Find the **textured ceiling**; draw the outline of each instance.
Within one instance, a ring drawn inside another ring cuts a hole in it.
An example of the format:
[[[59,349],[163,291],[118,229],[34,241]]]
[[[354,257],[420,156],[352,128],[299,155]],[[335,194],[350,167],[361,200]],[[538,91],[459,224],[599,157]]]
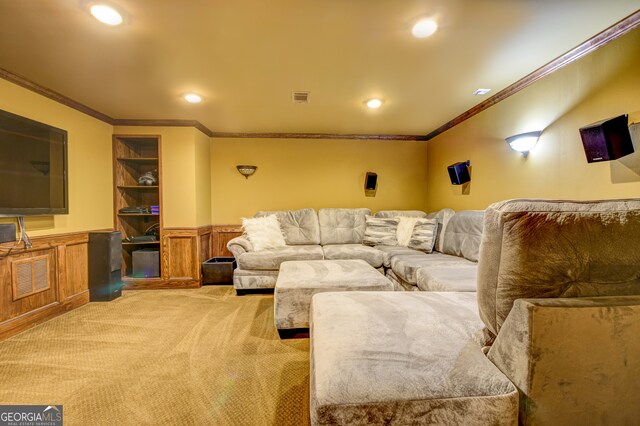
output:
[[[196,119],[215,132],[285,132],[384,134],[425,134],[487,98],[471,94],[478,87],[492,88],[495,93],[639,9],[640,0],[271,0],[114,0],[115,4],[127,13],[126,25],[109,28],[92,18],[79,0],[0,0],[0,66],[117,119]],[[429,39],[413,39],[409,31],[416,19],[425,16],[436,17],[441,29]],[[200,92],[206,100],[200,105],[189,105],[179,96],[188,91]],[[293,104],[291,91],[311,91],[309,105]],[[384,98],[385,103],[379,110],[367,110],[362,101],[374,97]]]

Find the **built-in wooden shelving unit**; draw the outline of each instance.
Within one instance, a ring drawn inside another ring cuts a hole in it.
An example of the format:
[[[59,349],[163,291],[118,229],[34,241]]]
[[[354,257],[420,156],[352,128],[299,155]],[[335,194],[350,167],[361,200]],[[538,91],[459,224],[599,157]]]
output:
[[[122,273],[125,284],[133,287],[137,284],[145,286],[151,282],[158,281],[161,277],[137,277],[133,275],[133,252],[140,249],[157,248],[159,254],[160,270],[162,272],[162,247],[161,243],[162,223],[162,204],[161,139],[158,135],[113,135],[114,196],[114,215],[115,229],[121,231],[123,239],[122,247],[123,257]],[[142,236],[154,226],[158,227],[158,241],[130,242],[126,241],[127,237]],[[129,207],[145,207],[151,209],[151,206],[159,206],[159,213],[121,213],[121,209]],[[140,185],[138,179],[150,171],[157,176],[157,184],[149,185]]]

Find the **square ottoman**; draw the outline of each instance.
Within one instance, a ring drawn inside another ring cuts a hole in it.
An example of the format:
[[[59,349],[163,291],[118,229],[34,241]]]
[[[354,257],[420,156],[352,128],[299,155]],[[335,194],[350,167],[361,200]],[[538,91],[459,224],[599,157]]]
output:
[[[324,292],[349,291],[393,291],[393,284],[383,275],[363,260],[311,260],[307,261],[288,261],[281,264],[274,292],[274,316],[276,328],[280,330],[305,328],[309,328],[309,310],[312,296],[317,293]]]

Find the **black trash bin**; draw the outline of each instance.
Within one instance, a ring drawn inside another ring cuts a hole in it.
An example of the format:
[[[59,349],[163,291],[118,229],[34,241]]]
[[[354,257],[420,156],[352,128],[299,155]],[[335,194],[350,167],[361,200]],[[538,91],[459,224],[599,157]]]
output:
[[[203,285],[216,284],[227,284],[233,282],[233,272],[236,267],[236,262],[234,257],[214,257],[202,263],[203,281]]]

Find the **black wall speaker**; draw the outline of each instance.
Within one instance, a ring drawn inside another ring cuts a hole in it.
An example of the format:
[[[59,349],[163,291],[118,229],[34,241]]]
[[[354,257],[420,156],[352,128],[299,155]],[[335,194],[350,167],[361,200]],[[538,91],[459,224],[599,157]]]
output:
[[[122,286],[121,277],[122,255],[122,237],[119,231],[111,232],[93,232],[89,233],[88,257],[89,261],[89,279],[90,301],[110,301],[120,296]]]
[[[628,117],[627,114],[594,123],[579,129],[588,163],[614,160],[633,153],[634,149],[629,130],[628,123]]]
[[[377,186],[377,174],[372,172],[367,172],[365,182],[365,189],[370,190],[375,190]]]
[[[454,185],[460,185],[469,182],[471,179],[468,168],[470,165],[470,160],[465,162],[459,162],[448,166],[448,171],[451,182]]]
[[[377,188],[377,181],[378,177],[376,173],[372,172],[367,172],[366,174],[364,187],[366,196],[375,196],[375,195]]]

